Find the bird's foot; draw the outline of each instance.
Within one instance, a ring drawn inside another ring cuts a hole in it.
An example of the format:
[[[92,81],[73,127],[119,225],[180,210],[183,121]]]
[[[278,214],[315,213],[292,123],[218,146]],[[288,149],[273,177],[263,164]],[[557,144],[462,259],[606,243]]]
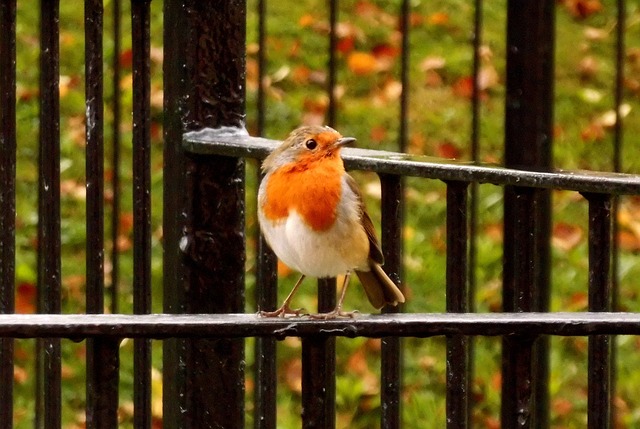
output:
[[[313,319],[322,320],[330,320],[342,317],[347,318],[355,318],[359,312],[357,310],[351,311],[346,312],[341,310],[341,308],[337,307],[335,309],[329,312],[325,313],[309,314],[308,316]]]
[[[289,315],[294,316],[300,316],[306,314],[306,310],[304,308],[292,309],[287,305],[284,305],[274,311],[258,311],[258,315],[262,317],[280,317],[284,318]]]

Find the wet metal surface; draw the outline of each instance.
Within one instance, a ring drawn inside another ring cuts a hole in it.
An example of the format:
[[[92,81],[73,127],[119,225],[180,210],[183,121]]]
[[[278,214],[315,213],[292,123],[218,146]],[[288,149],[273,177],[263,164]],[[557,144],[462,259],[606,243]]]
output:
[[[165,252],[164,257],[164,306],[167,313],[219,313],[238,312],[244,310],[245,240],[244,230],[245,208],[244,182],[245,166],[243,159],[214,156],[190,156],[181,148],[182,132],[204,127],[239,126],[245,119],[245,41],[246,6],[244,1],[207,2],[189,1],[164,1],[164,85],[165,176],[173,179],[164,181],[164,206],[163,227]],[[207,339],[165,341],[163,354],[164,402],[163,420],[167,427],[199,428],[220,427],[243,427],[245,418],[244,365],[244,339]],[[219,400],[222,392],[226,401]]]
[[[541,188],[560,188],[573,191],[619,194],[640,194],[640,175],[574,170],[529,171],[484,164],[476,164],[430,157],[383,151],[354,148],[343,148],[343,157],[348,168],[383,173],[437,179],[448,181],[461,181]],[[207,155],[220,155],[264,159],[281,141],[247,136],[244,130],[238,129],[238,135],[232,135],[227,128],[223,132],[213,129],[204,129],[199,131],[186,133],[183,140],[183,146],[189,153]]]
[[[28,315],[0,314],[0,336],[20,338],[53,337],[80,339],[87,337],[99,337],[132,338],[145,336],[153,338],[196,338],[217,337],[222,338],[264,336],[277,338],[322,335],[349,337],[381,337],[385,336],[424,337],[443,335],[514,336],[526,331],[530,336],[541,335],[578,336],[606,334],[627,335],[640,335],[640,313],[581,312],[571,313],[469,313],[453,314],[449,313],[360,315],[353,319],[343,319],[320,321],[306,317],[288,318],[263,318],[253,314],[195,314],[191,315],[167,314],[141,315]]]
[[[135,314],[148,314],[151,310],[151,170],[150,160],[151,156],[150,133],[151,119],[150,96],[150,0],[136,0],[131,3],[131,27],[133,86],[133,220],[134,225],[133,232],[133,305]],[[152,424],[151,399],[151,339],[138,338],[134,343],[134,428],[150,429]]]
[[[16,36],[16,0],[0,1],[0,31],[3,36],[0,39],[0,111],[0,184],[0,254],[0,313],[10,313],[14,312],[15,264],[15,243],[16,199],[15,189],[16,181]],[[14,370],[13,365],[14,341],[10,338],[0,338],[0,398],[0,416],[9,416],[13,414],[13,386]],[[12,419],[0,419],[0,428],[8,429],[12,428]]]
[[[61,230],[60,207],[60,127],[59,86],[59,13],[57,0],[41,1],[40,42],[39,122],[40,124],[39,137],[38,228],[38,258],[37,262],[38,278],[38,313],[61,313]],[[37,342],[36,371],[37,388],[36,395],[36,428],[61,428],[61,362],[60,339],[53,339],[41,339]]]

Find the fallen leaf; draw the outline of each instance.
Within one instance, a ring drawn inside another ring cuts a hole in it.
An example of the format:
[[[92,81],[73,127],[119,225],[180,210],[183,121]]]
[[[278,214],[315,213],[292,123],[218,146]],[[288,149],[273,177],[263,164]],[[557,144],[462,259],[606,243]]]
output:
[[[478,73],[477,79],[478,87],[479,91],[484,91],[493,88],[499,84],[499,76],[497,71],[494,66],[490,64],[486,64],[481,67]]]
[[[298,394],[302,393],[302,378],[301,374],[302,370],[302,364],[301,359],[297,358],[288,361],[284,363],[284,369],[283,373],[285,381],[285,383],[291,392]]]
[[[403,86],[401,82],[396,80],[388,80],[384,85],[383,90],[383,94],[386,101],[394,101],[400,98],[403,89],[402,86]]]
[[[131,239],[128,236],[120,234],[117,239],[116,247],[119,252],[125,252],[133,248],[133,244]]]
[[[437,71],[433,70],[428,70],[425,75],[425,86],[430,87],[441,87],[443,84],[443,79],[441,75]]]
[[[69,197],[73,198],[77,200],[82,200],[86,199],[86,185],[73,179],[69,179],[61,181],[60,186],[60,190],[61,196],[65,197]]]
[[[132,67],[132,63],[133,53],[131,48],[121,51],[121,52],[119,56],[119,63],[121,67],[126,68],[130,68]]]
[[[336,50],[341,53],[343,54],[347,54],[354,50],[355,46],[355,38],[352,36],[347,36],[349,37],[344,37],[339,39],[336,44]]]
[[[594,56],[588,55],[581,59],[578,65],[578,71],[582,80],[588,80],[592,78],[597,74],[600,69],[599,62]]]
[[[446,63],[446,58],[439,56],[426,56],[420,63],[420,70],[424,71],[435,70],[441,69],[445,67]]]
[[[603,127],[608,128],[615,126],[617,119],[616,114],[614,110],[609,110],[600,116],[598,120],[602,125]],[[618,110],[618,114],[621,118],[625,118],[630,113],[631,109],[631,104],[625,103],[619,106]]]
[[[605,131],[601,123],[597,121],[593,121],[589,124],[584,128],[583,128],[580,134],[582,140],[586,142],[601,141],[605,136]]]
[[[623,230],[618,232],[618,244],[621,249],[628,252],[640,252],[640,239],[636,235],[629,231]]]
[[[581,20],[586,18],[595,13],[600,12],[603,8],[602,4],[600,0],[563,0],[562,3],[570,14],[575,18]]]
[[[447,13],[443,12],[437,12],[428,16],[427,20],[428,24],[437,26],[441,26],[445,25],[449,23],[449,16]]]
[[[124,212],[120,214],[119,221],[119,232],[122,234],[130,234],[133,229],[134,221],[134,217],[132,212]]]
[[[608,34],[609,34],[606,30],[598,28],[590,27],[586,27],[584,31],[584,35],[587,40],[592,41],[600,41],[605,40],[608,38]]]
[[[379,44],[373,47],[371,52],[376,58],[385,57],[395,57],[399,55],[400,50],[396,47],[390,45],[390,44],[385,43],[383,44]]]
[[[572,294],[569,299],[567,311],[584,311],[588,309],[588,305],[589,301],[588,293],[581,291]]]
[[[367,75],[375,72],[377,68],[377,63],[376,59],[372,54],[364,52],[359,51],[355,51],[350,54],[347,61],[347,65],[350,71],[357,75]]]
[[[420,14],[415,12],[411,12],[409,18],[409,23],[410,27],[417,27],[423,25],[424,21],[424,17]]]
[[[471,98],[473,94],[473,78],[469,76],[460,78],[453,83],[452,87],[453,93],[457,96],[465,98]]]
[[[286,277],[291,274],[293,270],[280,260],[278,260],[277,269],[278,277]]]
[[[14,377],[13,375],[14,381],[18,384],[24,384],[29,378],[29,372],[25,369],[19,366],[15,365],[14,365],[13,369]]]
[[[461,157],[461,151],[454,143],[447,141],[438,144],[436,148],[436,153],[438,157],[450,159],[456,159]]]
[[[378,143],[384,141],[387,137],[387,128],[381,125],[375,125],[371,128],[370,135],[370,139],[375,142]]]
[[[291,76],[292,81],[298,84],[304,84],[308,83],[311,73],[311,69],[306,66],[302,65],[297,65],[293,70]]]
[[[359,348],[348,358],[346,365],[349,372],[361,375],[366,374],[371,372],[368,366],[367,356],[364,352],[363,348]]]
[[[35,284],[28,282],[22,282],[17,285],[15,296],[15,312],[19,314],[32,314],[36,312],[36,304],[37,292]]]
[[[562,222],[558,222],[553,226],[552,241],[552,245],[562,250],[567,251],[576,247],[581,241],[583,237],[583,230],[577,226]]]
[[[409,139],[409,143],[408,152],[414,154],[424,154],[424,149],[427,143],[425,136],[421,133],[412,133]]]
[[[315,20],[315,18],[310,14],[304,14],[306,15],[301,16],[298,22],[298,25],[303,28],[309,27],[310,26],[314,24]]]

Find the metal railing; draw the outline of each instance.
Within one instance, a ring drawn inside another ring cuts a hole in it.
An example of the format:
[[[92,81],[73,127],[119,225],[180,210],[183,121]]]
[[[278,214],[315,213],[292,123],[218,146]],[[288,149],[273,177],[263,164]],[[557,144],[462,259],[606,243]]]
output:
[[[475,0],[472,44],[471,163],[463,163],[407,155],[409,94],[409,0],[398,2],[402,42],[398,153],[357,149],[344,150],[348,168],[378,172],[382,187],[382,245],[388,274],[401,285],[403,277],[404,176],[443,181],[447,185],[446,314],[401,314],[401,310],[349,320],[264,319],[245,313],[244,158],[262,159],[278,142],[220,131],[220,127],[242,129],[245,124],[245,1],[212,2],[164,0],[164,106],[163,315],[151,315],[150,76],[150,0],[131,1],[133,117],[134,315],[103,314],[105,302],[104,145],[103,2],[85,0],[86,198],[86,224],[86,315],[61,315],[59,43],[59,2],[42,0],[40,30],[40,152],[38,196],[38,313],[34,315],[14,315],[16,202],[16,0],[0,1],[0,257],[0,428],[12,428],[14,338],[38,338],[36,427],[61,428],[61,339],[87,340],[87,428],[118,428],[120,340],[134,337],[134,427],[151,428],[151,339],[163,340],[163,425],[170,428],[245,427],[245,337],[256,337],[254,416],[255,428],[276,428],[276,340],[289,336],[302,337],[302,427],[335,427],[335,337],[383,337],[381,356],[381,428],[402,427],[402,337],[447,336],[447,428],[471,428],[472,336],[502,336],[502,428],[548,428],[548,335],[589,336],[588,428],[610,428],[614,359],[611,335],[640,335],[640,315],[617,311],[617,234],[616,211],[618,195],[640,195],[640,177],[632,175],[553,170],[552,161],[555,13],[554,0],[507,1],[507,63],[504,167],[479,164],[480,91],[477,84],[482,40],[482,0]],[[589,313],[549,313],[551,189],[582,193],[589,205]],[[478,190],[479,183],[490,183],[505,188],[503,314],[472,314],[475,281]],[[614,170],[621,170],[622,120],[617,106],[622,105],[625,1],[617,3]],[[256,307],[276,307],[276,258],[259,239]],[[119,210],[119,62],[115,59],[112,109],[114,120],[111,241],[116,241]],[[334,97],[337,81],[336,40],[338,1],[329,0],[328,123],[335,124],[338,106]],[[258,0],[259,84],[256,121],[259,135],[265,127],[266,0]],[[335,281],[320,280],[318,310],[332,308],[335,301]],[[114,245],[110,292],[118,297],[118,252]],[[120,38],[119,19],[114,19],[116,57]],[[113,0],[114,16],[120,16],[120,1]],[[114,297],[111,311],[119,311]]]

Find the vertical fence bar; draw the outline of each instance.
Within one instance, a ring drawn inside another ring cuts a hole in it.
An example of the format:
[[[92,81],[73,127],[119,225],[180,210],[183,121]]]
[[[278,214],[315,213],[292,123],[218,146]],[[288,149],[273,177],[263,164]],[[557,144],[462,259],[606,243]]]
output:
[[[475,0],[473,28],[473,38],[472,42],[473,56],[472,72],[473,76],[473,85],[471,107],[472,112],[471,135],[471,160],[475,163],[480,162],[481,110],[481,93],[479,77],[482,58],[480,52],[482,47],[483,17],[483,0]],[[467,275],[468,289],[468,311],[475,312],[475,300],[477,284],[476,274],[477,258],[478,214],[479,190],[479,184],[475,182],[470,184],[469,201],[468,232],[469,230]],[[474,339],[470,336],[469,340],[468,378],[472,381],[474,377]],[[473,396],[470,391],[470,398],[468,402],[467,419],[467,426],[471,428],[472,420]],[[472,390],[471,382],[468,387]]]
[[[118,427],[118,388],[119,366],[119,352],[120,340],[111,338],[93,338],[91,346],[93,357],[93,374],[91,374],[93,381],[92,406],[87,408],[87,419],[86,424],[88,428],[103,429],[113,429]]]
[[[410,0],[403,0],[401,4],[400,16],[401,40],[401,54],[400,77],[402,88],[400,99],[399,138],[399,146],[398,150],[402,152],[406,152],[409,137],[408,132],[409,102],[410,86],[409,67],[410,45],[410,22],[411,4]]]
[[[164,222],[165,244],[164,301],[165,311],[171,313],[234,313],[244,311],[245,240],[244,235],[244,160],[226,157],[187,157],[182,150],[182,134],[187,131],[208,127],[230,126],[243,128],[245,117],[245,43],[246,5],[244,1],[204,2],[193,0],[168,0],[164,2],[165,90],[165,177],[172,177],[164,185]],[[164,423],[167,427],[200,428],[223,427],[244,428],[244,339],[166,340],[163,353],[164,401]]]
[[[134,314],[147,314],[151,312],[151,198],[150,131],[150,0],[132,0],[131,7],[133,90],[133,180],[134,253],[133,267],[134,277]],[[136,338],[134,342],[134,427],[143,429],[151,427],[151,340],[147,338]]]
[[[335,394],[336,390],[335,377],[335,337],[323,336],[302,338],[302,428],[307,429],[323,428],[328,429],[335,428]],[[336,305],[336,279],[318,279],[318,312],[328,312],[334,309]]]
[[[87,256],[87,313],[102,313],[104,305],[104,239],[103,202],[104,198],[103,135],[104,118],[103,99],[103,48],[102,44],[103,28],[103,9],[102,0],[85,0],[85,64],[86,132],[86,182],[87,194],[86,198],[87,212],[86,232],[87,240],[86,250]]]
[[[4,36],[0,38],[0,102],[2,106],[0,110],[0,182],[4,185],[0,187],[0,314],[14,313],[15,263],[15,233],[16,199],[15,189],[16,181],[16,0],[0,1],[0,32]],[[0,416],[13,416],[13,379],[14,375],[13,360],[14,341],[10,338],[0,338]],[[0,429],[12,429],[12,419],[0,419]]]
[[[509,260],[505,261],[504,270],[503,310],[507,312],[528,312],[534,310],[535,282],[535,236],[532,232],[535,227],[535,208],[536,190],[529,188],[511,188],[512,198],[511,204],[505,206],[505,230],[509,229],[513,234],[508,241],[505,235],[504,259],[511,255]],[[506,429],[546,427],[537,425],[534,420],[534,393],[537,381],[534,372],[533,339],[521,336],[503,338],[501,411],[502,427]]]
[[[254,403],[254,429],[273,429],[277,428],[276,399],[277,380],[276,371],[276,340],[273,338],[257,337],[255,348],[255,380]],[[263,235],[259,233],[257,255],[258,259],[256,275],[256,303],[259,310],[274,311],[277,306],[277,258],[266,242]]]
[[[39,116],[40,120],[39,141],[38,232],[38,312],[50,314],[61,313],[61,234],[60,223],[60,120],[59,97],[59,0],[42,0],[41,4],[40,41],[40,79]],[[61,428],[61,370],[60,339],[37,339],[37,367],[36,428]]]
[[[471,137],[471,158],[472,162],[480,162],[480,145],[481,125],[480,118],[481,96],[481,91],[479,83],[479,78],[481,63],[480,51],[482,46],[483,8],[483,0],[475,0],[473,41],[472,45],[473,53],[473,63],[472,68],[473,80],[471,108],[472,112]],[[468,285],[470,296],[470,312],[474,309],[474,300],[476,285],[476,280],[475,271],[477,256],[477,248],[476,243],[478,228],[478,184],[475,182],[471,184],[470,193],[469,236]]]
[[[507,57],[505,119],[505,165],[512,168],[547,169],[552,166],[553,106],[555,29],[555,0],[509,0],[507,6]],[[549,190],[525,191],[510,186],[505,188],[504,311],[549,311],[550,262],[551,194]],[[549,370],[548,339],[543,337],[534,344],[527,340],[511,344],[506,340],[503,352],[503,427],[548,427],[548,374]],[[523,414],[521,406],[531,407],[532,416]],[[534,360],[532,373],[531,362],[526,362],[529,356]],[[517,238],[522,235],[530,235],[524,241]],[[523,283],[524,277],[531,281],[530,285]],[[530,400],[523,399],[526,394],[532,394]],[[530,345],[536,348],[533,352],[527,349]],[[527,223],[529,229],[521,229]],[[523,251],[525,245],[531,247]],[[524,218],[517,217],[521,213]],[[525,290],[532,286],[533,290]]]
[[[606,194],[584,194],[589,202],[589,311],[596,312],[611,311],[611,304],[610,259],[611,255],[611,196]],[[589,337],[588,365],[588,429],[606,429],[610,427],[611,421],[610,417],[612,392],[610,391],[611,383],[611,337],[606,335],[597,335]]]
[[[276,400],[277,387],[276,364],[277,347],[275,338],[257,337],[255,341],[255,361],[254,420],[254,429],[273,429],[277,427]],[[274,311],[277,306],[277,258],[267,244],[263,235],[259,233],[257,250],[256,291],[256,304],[259,310]],[[257,5],[258,21],[258,83],[257,106],[257,135],[262,136],[265,130],[265,107],[266,103],[264,79],[267,61],[266,44],[266,24],[267,0],[259,0]],[[258,172],[259,181],[263,176]]]
[[[385,262],[384,269],[397,285],[401,287],[402,279],[402,261],[403,249],[402,230],[404,219],[404,181],[401,176],[387,175],[380,175],[382,193],[381,204],[381,222],[382,228],[381,241]],[[388,429],[396,429],[402,426],[401,409],[402,371],[403,358],[400,337],[386,337],[381,339],[381,428]],[[402,152],[406,151],[408,139],[409,96],[410,92],[409,63],[410,45],[409,41],[410,29],[410,0],[403,0],[400,6],[401,53],[400,76],[402,87],[400,99],[398,149]],[[395,313],[401,311],[401,307],[387,307],[382,310],[386,313]]]
[[[447,312],[458,313],[469,312],[469,298],[467,278],[467,194],[468,182],[447,182],[447,237],[446,298]],[[470,355],[469,338],[461,335],[447,336],[447,429],[462,429],[468,427],[468,416],[470,396],[468,372]]]
[[[403,270],[402,260],[403,256],[403,240],[402,235],[404,220],[404,180],[400,175],[380,175],[382,195],[381,200],[381,222],[382,226],[381,241],[385,261],[384,270],[398,286],[402,286]],[[386,337],[382,339],[381,372],[381,429],[396,429],[402,426],[401,412],[402,370],[403,363],[401,337]],[[401,311],[401,307],[385,307],[384,313],[395,313]]]
[[[102,313],[104,309],[104,148],[103,134],[104,120],[103,95],[103,0],[85,0],[84,7],[85,39],[85,77],[86,121],[86,261],[86,311],[91,314]],[[87,427],[91,429],[107,427],[117,421],[117,391],[118,379],[117,366],[109,366],[112,353],[105,349],[107,340],[89,339],[87,343],[87,380],[86,384],[87,408]]]
[[[310,337],[302,339],[302,427],[306,429],[317,428],[335,428],[335,337]],[[335,96],[335,89],[337,78],[337,55],[336,50],[337,40],[338,0],[328,0],[329,19],[328,73],[327,90],[329,102],[327,117],[328,126],[335,127],[337,107]],[[318,279],[318,312],[327,312],[335,309],[336,299],[336,279]]]
[[[265,85],[264,78],[266,71],[267,56],[266,51],[266,24],[267,0],[258,0],[257,8],[258,18],[258,46],[259,46],[257,62],[258,70],[258,81],[257,104],[257,132],[258,136],[263,136],[265,125],[265,94]]]
[[[180,1],[164,1],[163,6],[164,23],[163,28],[163,44],[164,48],[163,77],[164,98],[163,103],[164,120],[163,125],[163,155],[164,161],[163,176],[173,178],[163,182],[163,228],[164,242],[163,265],[163,308],[165,313],[186,313],[187,302],[186,297],[187,271],[179,245],[185,224],[183,215],[186,205],[184,194],[186,187],[186,158],[181,150],[180,143],[184,130],[183,121],[184,111],[187,107],[185,98],[188,90],[187,76],[184,71],[186,63],[184,52],[188,39],[184,33],[188,22],[186,14]],[[187,409],[187,393],[186,364],[187,341],[183,339],[166,339],[163,343],[163,426],[172,427],[188,427],[184,422],[184,417],[180,411]]]
[[[617,0],[616,53],[616,61],[615,68],[616,72],[614,101],[616,120],[614,128],[613,152],[613,172],[622,172],[622,155],[624,128],[623,117],[620,111],[620,107],[624,100],[624,89],[625,75],[624,70],[626,54],[625,49],[625,40],[627,16],[625,0]],[[619,196],[615,195],[612,199],[612,211],[611,216],[612,220],[611,267],[611,310],[616,312],[620,310],[619,301],[619,224],[618,220]],[[611,374],[610,379],[611,403],[614,404],[617,381],[617,345],[615,336],[611,336]],[[610,426],[614,427],[617,413],[616,406],[611,406]]]
[[[111,160],[112,180],[111,184],[112,188],[111,219],[111,240],[112,244],[111,255],[111,271],[110,282],[111,304],[111,313],[116,314],[119,310],[118,302],[119,288],[119,253],[118,244],[120,217],[120,147],[121,95],[120,84],[121,74],[120,63],[121,39],[120,12],[121,0],[112,0],[113,26],[113,43],[112,70],[113,74],[112,91],[112,100],[111,100],[113,119],[112,126],[112,155]]]
[[[328,76],[327,89],[329,102],[327,116],[327,122],[329,126],[334,127],[336,126],[337,103],[335,97],[335,90],[337,79],[337,49],[336,51],[337,41],[338,0],[328,0],[329,14],[329,42],[328,53],[329,57],[328,62]]]

